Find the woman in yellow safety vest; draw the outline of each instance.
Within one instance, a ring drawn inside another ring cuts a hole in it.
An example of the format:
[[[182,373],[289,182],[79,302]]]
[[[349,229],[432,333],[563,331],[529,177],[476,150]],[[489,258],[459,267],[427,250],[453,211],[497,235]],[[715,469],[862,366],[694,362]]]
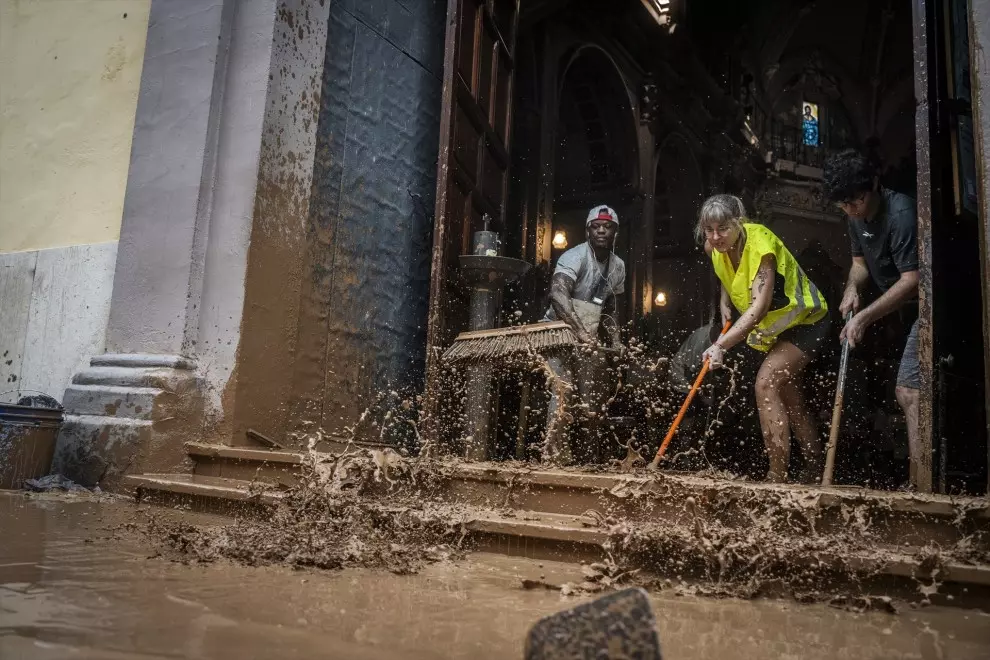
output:
[[[809,481],[821,478],[822,448],[814,420],[807,410],[802,392],[801,372],[824,346],[830,330],[826,300],[807,277],[791,253],[777,236],[766,227],[748,221],[741,199],[730,195],[714,195],[702,204],[696,231],[697,239],[702,240],[721,284],[721,312],[723,325],[732,318],[732,306],[742,314],[729,331],[704,352],[703,359],[709,359],[712,369],[722,366],[725,352],[745,340],[749,346],[766,354],[755,380],[755,391],[762,432],[770,463],[767,480],[779,482],[786,481],[792,431],[801,445],[806,467],[802,480]]]

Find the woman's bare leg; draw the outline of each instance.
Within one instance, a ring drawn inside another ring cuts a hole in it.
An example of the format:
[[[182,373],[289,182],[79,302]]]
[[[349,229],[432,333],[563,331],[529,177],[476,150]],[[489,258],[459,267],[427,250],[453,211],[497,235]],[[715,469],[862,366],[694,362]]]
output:
[[[821,477],[823,462],[822,446],[817,427],[813,418],[806,406],[802,388],[802,380],[799,374],[790,379],[780,391],[786,408],[793,436],[799,441],[805,461],[805,478],[817,482]]]
[[[762,432],[770,463],[770,467],[767,477],[768,481],[781,482],[786,480],[790,449],[791,420],[781,392],[792,380],[796,380],[808,362],[806,355],[794,345],[786,341],[779,341],[770,351],[761,366],[756,378],[755,391]]]

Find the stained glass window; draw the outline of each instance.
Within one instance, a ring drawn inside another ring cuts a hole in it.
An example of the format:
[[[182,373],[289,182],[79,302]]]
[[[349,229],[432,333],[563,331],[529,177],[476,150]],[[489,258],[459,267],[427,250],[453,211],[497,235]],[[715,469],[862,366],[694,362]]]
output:
[[[819,112],[817,104],[805,102],[802,105],[802,120],[803,144],[809,146],[819,147]]]

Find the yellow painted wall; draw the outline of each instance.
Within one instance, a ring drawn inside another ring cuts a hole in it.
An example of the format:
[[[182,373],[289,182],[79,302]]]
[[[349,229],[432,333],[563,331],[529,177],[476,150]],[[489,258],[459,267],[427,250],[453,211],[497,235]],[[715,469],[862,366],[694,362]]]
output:
[[[0,253],[117,240],[119,234],[136,104],[140,81],[150,5],[150,0],[0,0]]]

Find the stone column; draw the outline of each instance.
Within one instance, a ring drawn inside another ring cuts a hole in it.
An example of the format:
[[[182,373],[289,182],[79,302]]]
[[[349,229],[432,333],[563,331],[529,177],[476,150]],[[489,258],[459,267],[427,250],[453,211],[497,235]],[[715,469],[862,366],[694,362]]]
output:
[[[223,438],[232,401],[228,387],[240,341],[248,249],[251,236],[263,136],[269,128],[266,112],[269,96],[284,92],[269,81],[279,59],[272,54],[276,35],[287,35],[300,5],[318,6],[318,0],[153,0],[137,111],[107,335],[107,354],[93,357],[89,368],[76,375],[65,395],[66,421],[60,435],[53,468],[84,484],[98,483],[111,489],[123,473],[172,471],[184,458],[183,441]]]

